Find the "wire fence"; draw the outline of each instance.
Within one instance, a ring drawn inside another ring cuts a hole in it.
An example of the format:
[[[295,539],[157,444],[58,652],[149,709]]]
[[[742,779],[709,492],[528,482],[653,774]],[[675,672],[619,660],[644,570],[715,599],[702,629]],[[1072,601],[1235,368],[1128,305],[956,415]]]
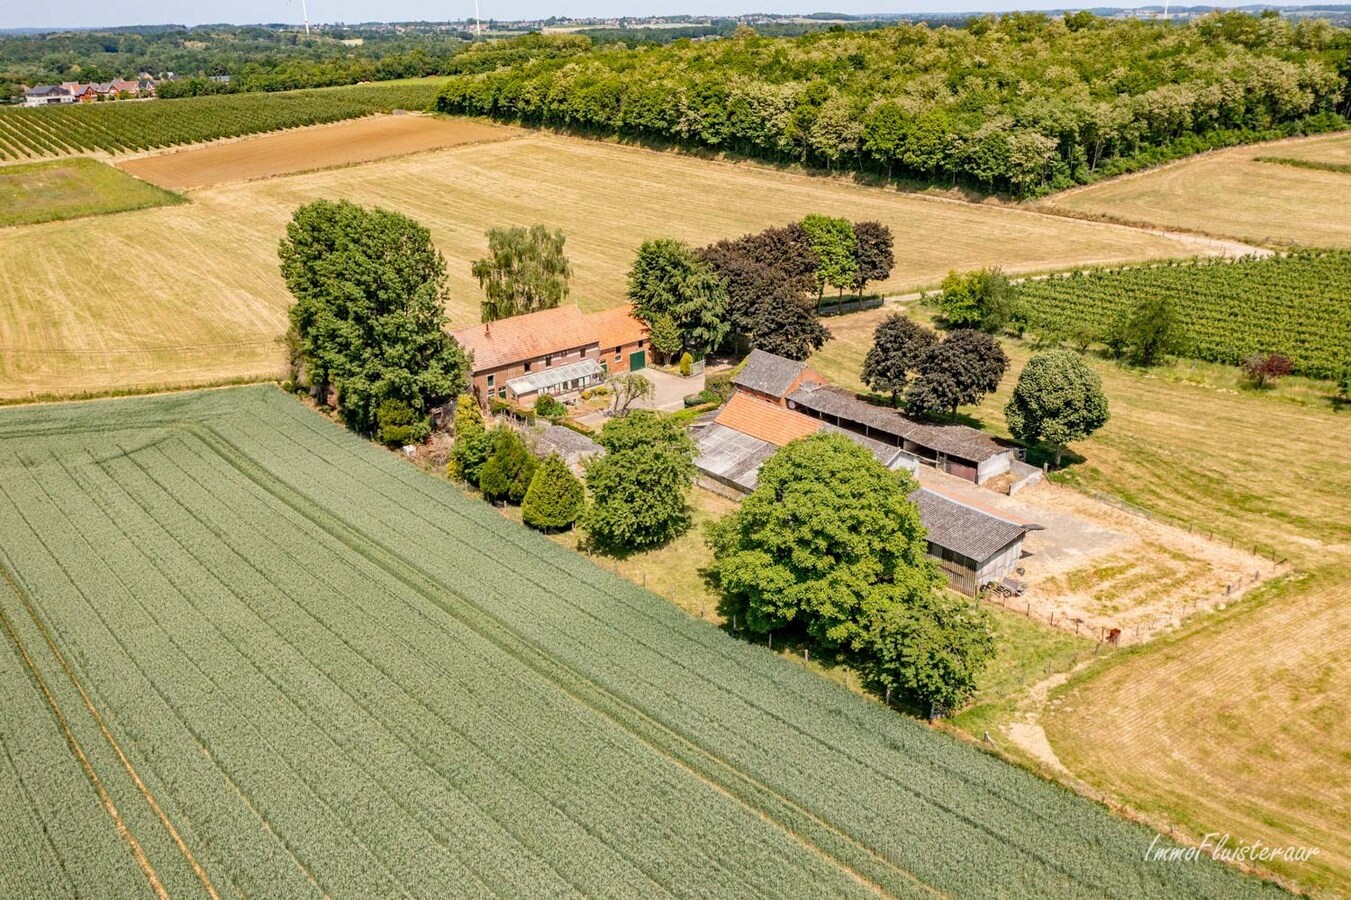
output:
[[[1163,523],[1224,546],[1249,552],[1256,556],[1271,560],[1278,567],[1288,563],[1288,557],[1273,546],[1255,542],[1251,543],[1202,527],[1198,527],[1192,523],[1175,517],[1153,511],[1108,494],[1090,490],[1088,494],[1098,501],[1128,513],[1150,521]]]

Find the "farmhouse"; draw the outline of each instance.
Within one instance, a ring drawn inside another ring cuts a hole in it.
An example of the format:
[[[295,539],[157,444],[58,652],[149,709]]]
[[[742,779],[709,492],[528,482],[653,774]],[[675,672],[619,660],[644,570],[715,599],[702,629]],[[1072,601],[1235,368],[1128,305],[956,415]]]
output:
[[[750,494],[757,486],[760,467],[781,447],[794,440],[820,432],[841,434],[868,450],[879,462],[891,469],[918,470],[919,461],[914,455],[892,444],[776,404],[740,387],[715,418],[691,426],[697,453],[695,461],[701,487],[735,500]],[[938,561],[952,588],[974,596],[984,585],[997,582],[1015,569],[1022,554],[1023,536],[1041,525],[1016,521],[1001,511],[985,509],[927,487],[916,490],[909,496],[917,505],[929,539],[928,554]],[[758,367],[757,376],[769,370],[770,363]],[[777,383],[786,384],[789,379],[781,378]]]
[[[587,315],[571,304],[474,326],[453,333],[454,338],[472,357],[472,383],[474,392],[484,404],[491,398],[530,401],[541,395],[568,397],[600,383],[610,374],[644,368],[646,363],[646,327],[627,306]]]

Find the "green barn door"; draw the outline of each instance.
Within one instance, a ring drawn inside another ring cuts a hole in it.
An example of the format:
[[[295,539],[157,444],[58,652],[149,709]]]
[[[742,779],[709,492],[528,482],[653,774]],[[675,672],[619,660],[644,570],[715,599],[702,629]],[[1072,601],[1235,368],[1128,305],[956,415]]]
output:
[[[645,350],[640,350],[630,353],[629,364],[630,371],[637,371],[645,368]]]

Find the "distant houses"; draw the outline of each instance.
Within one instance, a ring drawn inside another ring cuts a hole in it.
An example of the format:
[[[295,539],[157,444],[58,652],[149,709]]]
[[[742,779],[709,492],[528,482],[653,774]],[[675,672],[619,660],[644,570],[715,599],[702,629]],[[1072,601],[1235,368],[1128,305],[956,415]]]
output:
[[[484,405],[492,398],[530,403],[542,394],[566,399],[603,382],[609,375],[646,368],[647,361],[647,332],[645,324],[633,316],[630,306],[622,306],[591,314],[583,314],[577,306],[570,304],[454,331],[455,340],[472,356],[472,390]]]
[[[997,472],[1003,453],[1011,460],[1014,452],[967,426],[921,425],[893,411],[877,408],[833,386],[805,364],[755,350],[732,382],[735,391],[725,407],[692,425],[700,486],[736,500],[755,490],[760,468],[779,448],[796,439],[822,432],[840,434],[867,450],[885,467],[916,472],[922,464],[974,482]],[[1042,527],[927,484],[911,494],[929,537],[928,554],[938,562],[953,589],[973,595],[986,585],[999,582],[1018,569],[1025,534]]]
[[[96,83],[66,82],[59,84],[39,85],[24,89],[23,106],[30,107],[150,97],[155,95],[156,81],[147,74],[143,73],[137,80],[117,79],[106,82]]]

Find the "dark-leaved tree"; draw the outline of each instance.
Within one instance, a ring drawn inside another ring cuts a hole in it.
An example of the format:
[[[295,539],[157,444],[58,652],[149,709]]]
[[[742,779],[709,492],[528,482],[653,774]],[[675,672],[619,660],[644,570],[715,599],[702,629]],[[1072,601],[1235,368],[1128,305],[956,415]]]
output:
[[[876,221],[863,221],[853,223],[855,239],[855,269],[852,286],[855,293],[860,296],[868,283],[888,279],[894,266],[894,241],[892,233],[886,225]]]
[[[898,405],[900,395],[907,389],[912,372],[917,370],[926,352],[938,340],[933,331],[900,312],[888,316],[875,330],[873,345],[865,356],[860,379],[873,391],[890,394],[892,406]]]
[[[953,416],[959,406],[977,404],[984,396],[997,390],[1009,360],[994,336],[972,329],[959,329],[949,333],[941,342],[928,347],[920,360],[917,376],[906,393],[906,408],[911,414],[925,416],[943,413]]]
[[[446,270],[444,260],[433,245],[428,230],[406,216],[378,208],[368,210],[347,201],[318,200],[297,208],[279,248],[282,275],[295,300],[289,314],[304,375],[320,402],[328,401],[330,388],[336,389],[339,413],[351,429],[371,436],[380,424],[377,412],[390,399],[404,403],[417,421],[426,421],[430,409],[464,389],[466,364],[464,355],[445,327]]]

